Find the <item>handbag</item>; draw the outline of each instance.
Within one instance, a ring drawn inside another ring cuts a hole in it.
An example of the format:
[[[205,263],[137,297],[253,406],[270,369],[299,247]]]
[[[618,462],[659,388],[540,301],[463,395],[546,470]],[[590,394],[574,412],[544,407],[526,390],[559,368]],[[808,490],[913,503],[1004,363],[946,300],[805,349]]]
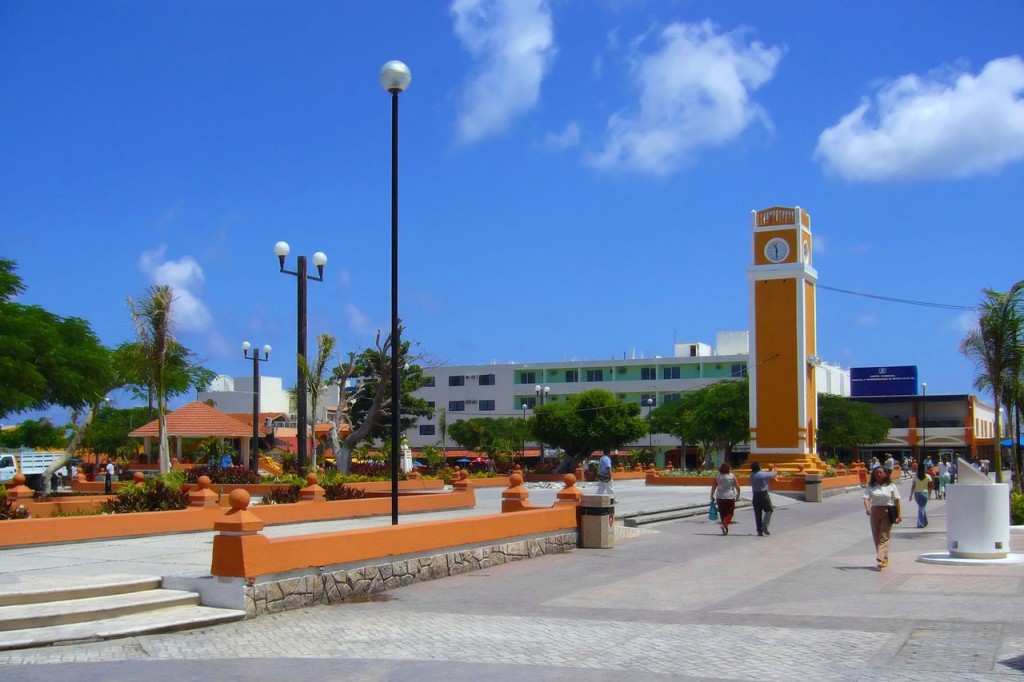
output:
[[[891,524],[895,524],[898,517],[895,497],[891,495],[892,499],[892,504],[886,507],[888,518]]]
[[[712,500],[709,507],[708,519],[711,521],[717,521],[719,518],[718,508],[716,502]]]

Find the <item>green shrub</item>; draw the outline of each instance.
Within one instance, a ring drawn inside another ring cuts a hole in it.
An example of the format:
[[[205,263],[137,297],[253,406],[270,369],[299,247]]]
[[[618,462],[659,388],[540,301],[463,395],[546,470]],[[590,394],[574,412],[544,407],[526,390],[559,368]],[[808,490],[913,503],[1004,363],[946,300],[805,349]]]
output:
[[[1016,493],[1012,493],[1010,503],[1011,521],[1012,525],[1024,525],[1024,494]]]
[[[296,484],[285,487],[278,487],[271,490],[268,494],[263,496],[259,503],[260,505],[287,504],[295,503],[299,501],[299,493],[301,486]]]
[[[96,506],[90,509],[64,510],[56,510],[51,516],[51,518],[57,518],[76,517],[98,515],[102,513],[101,506]]]
[[[153,511],[178,510],[188,508],[188,496],[177,483],[176,478],[165,475],[158,478],[146,480],[143,485],[127,485],[120,488],[116,498],[109,500],[101,505],[101,513],[128,513]]]
[[[209,477],[212,484],[222,485],[237,484],[257,484],[261,481],[259,474],[243,466],[221,467],[195,466],[187,473],[186,480],[190,483],[196,483],[199,477],[204,475]]]
[[[30,517],[28,510],[22,505],[18,504],[16,505],[14,500],[8,499],[7,491],[5,487],[0,487],[0,520],[11,520],[26,519]]]
[[[365,497],[365,489],[361,488],[357,488],[340,483],[323,486],[325,490],[325,499],[329,501],[333,501],[353,499],[360,499]]]

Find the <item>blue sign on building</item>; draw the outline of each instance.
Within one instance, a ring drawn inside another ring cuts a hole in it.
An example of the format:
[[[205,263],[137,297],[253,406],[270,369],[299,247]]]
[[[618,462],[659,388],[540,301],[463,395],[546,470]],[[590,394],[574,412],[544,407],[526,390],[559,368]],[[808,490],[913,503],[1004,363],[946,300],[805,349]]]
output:
[[[918,366],[890,366],[885,367],[851,368],[850,372],[851,380],[851,397],[916,395],[918,391]]]

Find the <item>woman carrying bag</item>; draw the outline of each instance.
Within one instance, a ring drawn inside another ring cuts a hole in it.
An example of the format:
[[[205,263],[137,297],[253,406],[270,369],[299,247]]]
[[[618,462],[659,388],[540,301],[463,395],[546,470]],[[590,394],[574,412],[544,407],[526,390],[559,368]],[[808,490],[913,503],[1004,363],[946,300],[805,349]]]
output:
[[[893,524],[901,523],[900,495],[895,485],[891,482],[889,474],[883,467],[878,467],[871,471],[870,480],[863,497],[865,510],[870,519],[872,535],[876,551],[877,570],[883,570],[888,567],[890,534]]]
[[[731,473],[731,468],[728,463],[724,463],[719,467],[719,472],[711,489],[711,501],[716,504],[721,518],[721,529],[722,535],[728,535],[729,527],[733,517],[736,503],[740,496],[740,488],[735,475]]]

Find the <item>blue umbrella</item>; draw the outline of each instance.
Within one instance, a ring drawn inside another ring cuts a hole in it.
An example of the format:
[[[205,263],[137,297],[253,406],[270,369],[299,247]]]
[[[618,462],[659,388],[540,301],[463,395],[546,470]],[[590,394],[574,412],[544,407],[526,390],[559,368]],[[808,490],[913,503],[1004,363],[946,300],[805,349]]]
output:
[[[1006,447],[1011,447],[1013,442],[1010,438],[1001,441],[1001,446]],[[1024,447],[1024,435],[1022,435],[1018,444],[1022,447]]]
[[[468,463],[472,461],[468,458],[461,458],[456,461],[459,463]]]
[[[423,463],[418,460],[414,460],[413,464],[418,467],[423,466],[425,466],[424,463]]]

